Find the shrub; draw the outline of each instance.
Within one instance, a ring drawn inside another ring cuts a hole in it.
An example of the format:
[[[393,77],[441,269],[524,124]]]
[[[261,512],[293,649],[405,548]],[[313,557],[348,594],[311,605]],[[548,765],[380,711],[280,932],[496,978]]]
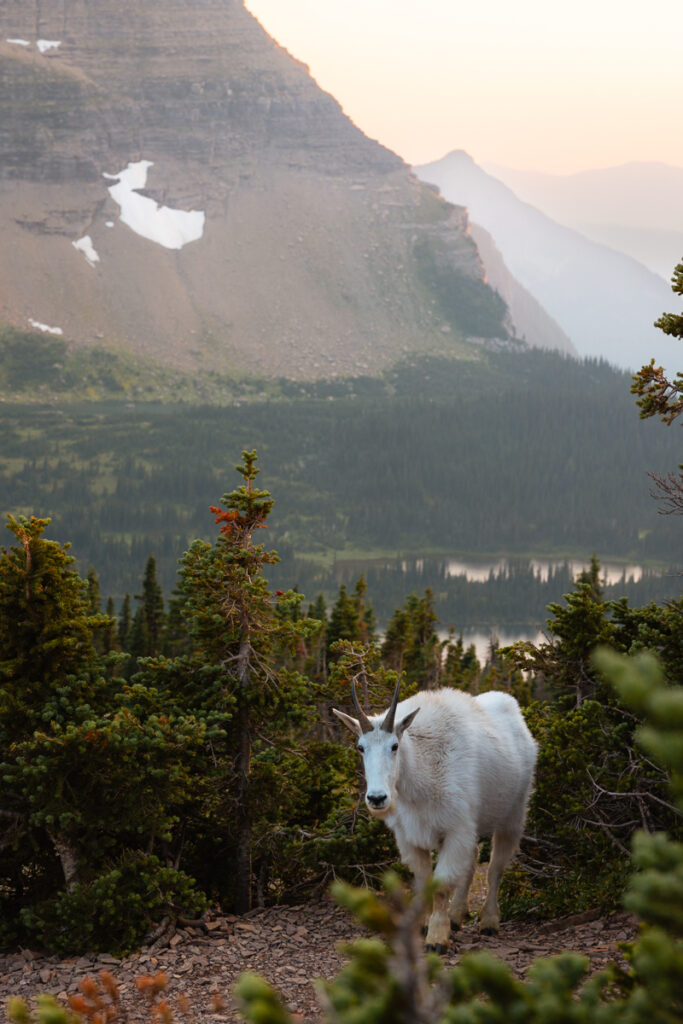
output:
[[[124,856],[118,864],[89,883],[76,885],[71,891],[61,891],[53,898],[23,911],[20,915],[30,941],[61,955],[87,950],[93,953],[106,951],[124,955],[139,947],[145,937],[163,917],[197,916],[206,909],[206,898],[196,890],[194,880],[184,873],[162,865],[158,858],[137,853]]]
[[[454,971],[444,971],[438,958],[421,954],[420,928],[425,904],[420,899],[406,900],[395,877],[386,878],[387,894],[382,900],[369,891],[338,884],[335,895],[365,925],[380,934],[378,939],[360,939],[348,948],[350,962],[331,983],[318,983],[319,996],[329,1024],[495,1024],[512,1021],[534,1024],[674,1024],[683,1018],[683,846],[663,834],[649,835],[641,831],[634,842],[634,860],[638,871],[629,888],[626,905],[640,914],[643,924],[641,936],[630,951],[632,967],[626,974],[614,965],[590,978],[588,958],[572,953],[537,960],[521,982],[504,963],[484,952],[465,955]],[[616,684],[629,704],[648,719],[648,726],[639,730],[639,742],[672,773],[672,791],[683,810],[683,689],[666,687],[656,659],[649,654],[628,660],[609,652],[600,654],[598,665]],[[291,1019],[266,983],[247,975],[237,988],[247,1019],[256,1024],[293,1024]]]

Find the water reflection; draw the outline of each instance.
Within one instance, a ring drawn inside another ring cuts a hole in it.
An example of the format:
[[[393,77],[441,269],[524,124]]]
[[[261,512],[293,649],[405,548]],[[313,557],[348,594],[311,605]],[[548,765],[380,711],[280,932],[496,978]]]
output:
[[[486,582],[491,575],[496,576],[503,572],[508,571],[515,565],[520,563],[516,560],[502,557],[496,560],[478,560],[471,558],[453,558],[444,560],[445,572],[446,577],[464,576],[468,582]],[[524,562],[542,582],[547,582],[551,576],[566,567],[574,579],[582,572],[590,568],[590,559],[550,559],[532,558]],[[601,578],[609,585],[615,584],[623,580],[637,582],[643,578],[643,566],[634,564],[601,563]]]
[[[473,643],[479,663],[483,666],[488,659],[492,640],[499,647],[504,647],[521,640],[530,641],[536,645],[543,641],[544,635],[541,630],[528,629],[512,630],[508,627],[500,629],[493,627],[487,630],[475,629],[462,630],[463,643],[466,650]]]

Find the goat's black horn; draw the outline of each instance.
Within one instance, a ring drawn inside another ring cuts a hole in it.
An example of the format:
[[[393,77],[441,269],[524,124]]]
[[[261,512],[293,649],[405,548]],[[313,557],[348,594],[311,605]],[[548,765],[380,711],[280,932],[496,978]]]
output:
[[[360,705],[358,700],[356,691],[355,678],[352,678],[352,697],[355,708],[357,712],[362,733],[366,733],[373,730],[373,725],[369,718]]]
[[[401,676],[399,675],[396,686],[391,705],[380,728],[389,733],[393,733],[394,727],[395,714],[398,701],[401,680]]]

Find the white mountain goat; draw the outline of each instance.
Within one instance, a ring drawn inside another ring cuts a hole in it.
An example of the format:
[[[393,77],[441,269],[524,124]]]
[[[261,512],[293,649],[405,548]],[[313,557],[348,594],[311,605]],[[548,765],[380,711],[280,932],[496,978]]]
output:
[[[384,713],[368,717],[358,702],[354,683],[351,690],[358,719],[334,709],[334,713],[358,738],[358,748],[363,757],[367,787],[365,800],[370,814],[385,821],[394,834],[401,858],[414,874],[416,890],[421,891],[432,870],[431,851],[438,851],[434,875],[438,886],[427,930],[427,947],[443,953],[448,942],[449,926],[459,928],[467,912],[467,895],[476,867],[478,839],[489,836],[493,838],[488,874],[488,894],[479,918],[482,932],[495,934],[499,927],[498,891],[503,871],[516,852],[523,830],[529,797],[532,790],[537,748],[514,697],[494,690],[475,697],[452,688],[421,692],[398,703],[399,679],[390,708]]]

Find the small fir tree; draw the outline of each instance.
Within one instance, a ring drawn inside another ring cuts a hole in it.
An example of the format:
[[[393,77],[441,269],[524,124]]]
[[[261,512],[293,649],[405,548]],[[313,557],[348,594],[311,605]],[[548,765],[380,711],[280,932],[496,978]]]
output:
[[[284,648],[296,649],[299,640],[317,632],[319,624],[291,612],[277,615],[264,574],[265,568],[278,560],[276,554],[255,541],[255,532],[265,528],[274,502],[269,493],[256,487],[256,452],[245,451],[237,470],[244,482],[236,489],[224,495],[220,506],[212,508],[220,534],[213,545],[196,540],[183,559],[179,587],[182,598],[182,612],[190,632],[190,650],[184,662],[184,674],[196,691],[189,698],[200,715],[210,714],[219,728],[212,745],[216,767],[216,798],[221,793],[229,797],[229,806],[215,809],[216,816],[227,815],[234,840],[234,861],[230,866],[234,905],[239,914],[250,910],[252,894],[253,830],[256,816],[267,806],[270,794],[264,783],[259,791],[258,806],[251,786],[255,771],[266,774],[275,788],[271,797],[277,802],[277,781],[267,766],[278,762],[271,747],[262,752],[256,734],[267,735],[304,715],[303,705],[311,698],[308,683],[295,671],[282,669]],[[280,604],[299,605],[303,595],[278,594]]]
[[[120,610],[117,627],[117,639],[120,649],[124,651],[128,651],[132,620],[130,595],[126,593]]]

